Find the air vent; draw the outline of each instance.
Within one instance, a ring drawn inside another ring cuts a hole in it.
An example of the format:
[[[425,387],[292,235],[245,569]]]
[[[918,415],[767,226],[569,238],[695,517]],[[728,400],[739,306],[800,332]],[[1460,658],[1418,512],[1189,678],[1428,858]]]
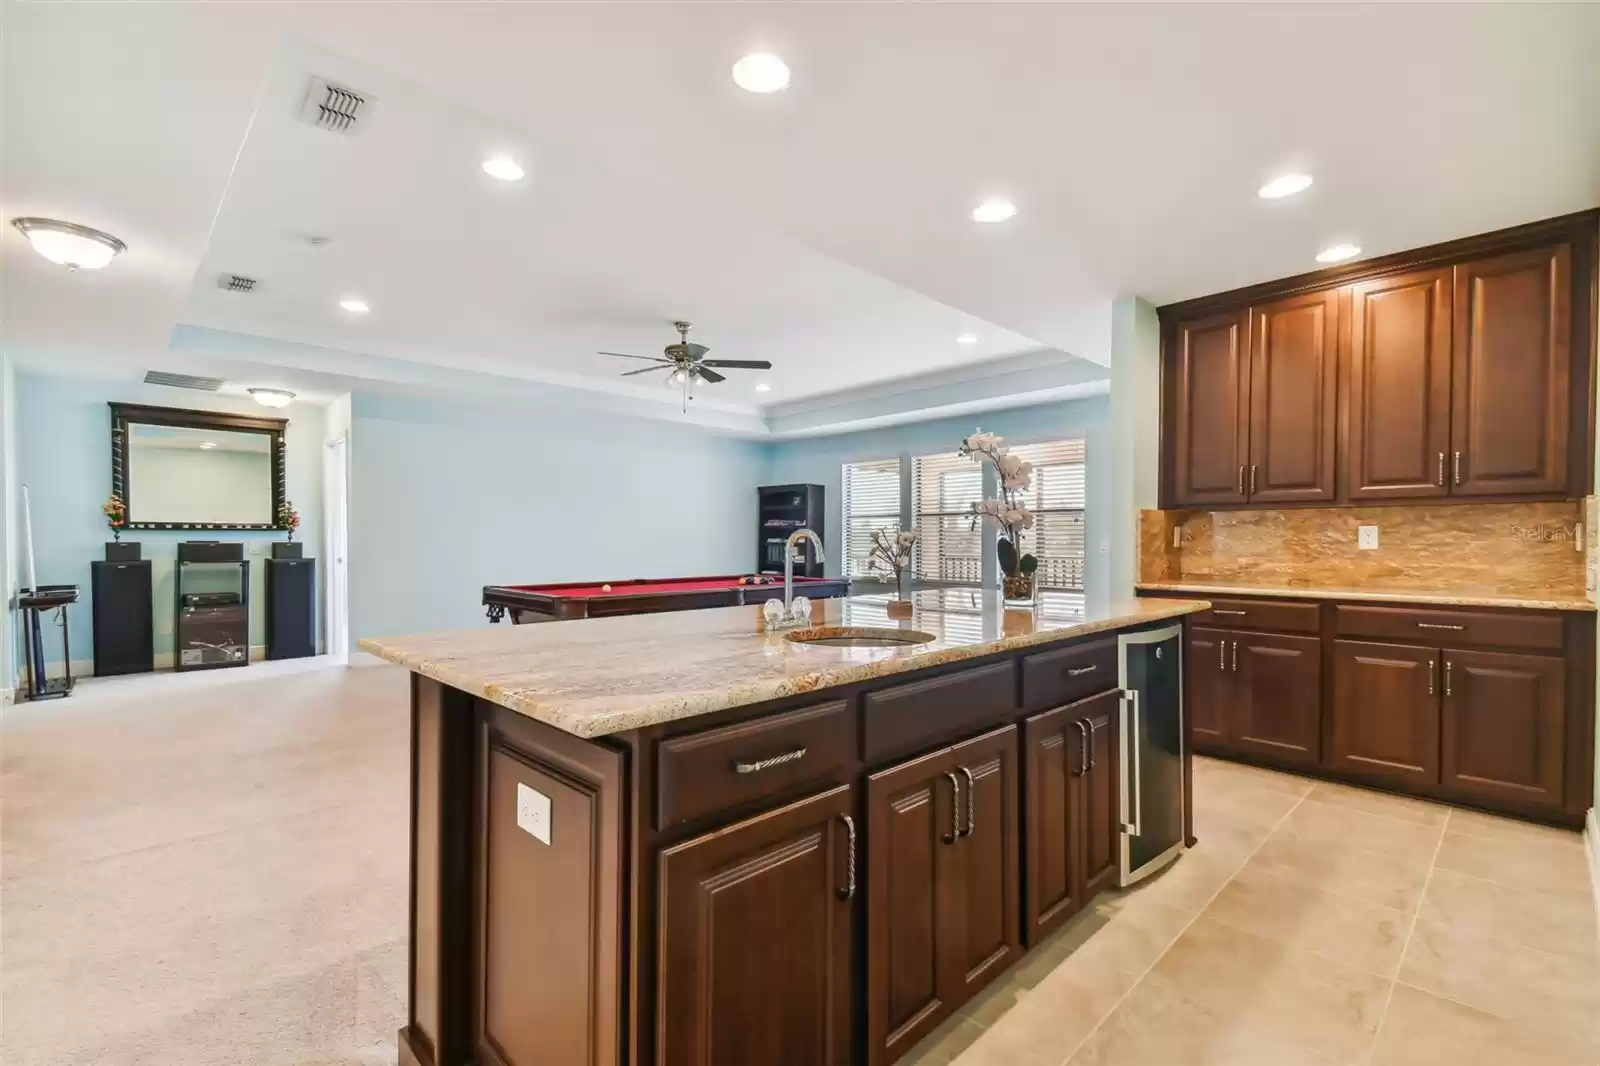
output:
[[[312,77],[300,114],[301,120],[319,128],[342,134],[353,133],[370,109],[370,97],[319,77]]]
[[[147,371],[144,380],[146,384],[158,385],[202,391],[217,392],[226,383],[224,379],[210,378],[178,373],[157,371]]]
[[[236,274],[223,274],[218,277],[218,287],[228,292],[249,293],[254,291],[258,283],[256,279]]]

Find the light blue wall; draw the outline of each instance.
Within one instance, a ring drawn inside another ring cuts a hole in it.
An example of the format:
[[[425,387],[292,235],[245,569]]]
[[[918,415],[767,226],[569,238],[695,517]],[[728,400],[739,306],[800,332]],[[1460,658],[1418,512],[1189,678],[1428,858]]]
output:
[[[78,583],[84,595],[68,612],[73,661],[92,658],[92,599],[90,561],[104,557],[103,543],[112,538],[100,510],[111,490],[109,401],[264,415],[267,411],[251,401],[150,386],[116,386],[97,381],[18,373],[15,406],[16,482],[30,489],[35,559],[39,583]],[[191,539],[239,540],[251,544],[252,592],[251,643],[264,644],[264,562],[269,541],[282,539],[283,533],[129,531],[123,538],[142,543],[144,558],[152,560],[156,655],[171,655],[173,624],[173,566],[178,542]],[[300,512],[302,521],[296,538],[307,543],[307,556],[318,556],[321,544],[323,411],[319,406],[297,404],[271,415],[287,417],[286,448],[287,495]],[[52,628],[45,630],[47,660],[60,660],[59,633]],[[18,584],[27,583],[20,543],[16,550]]]
[[[696,429],[546,406],[519,405],[515,410],[460,403],[434,403],[358,392],[352,402],[351,449],[350,593],[352,638],[486,624],[480,598],[482,585],[751,572],[756,563],[756,492],[765,468],[766,445],[715,436]]]
[[[837,575],[843,546],[841,467],[847,462],[894,457],[906,451],[914,455],[956,450],[962,439],[977,427],[999,434],[1014,444],[1082,437],[1087,440],[1087,524],[1088,552],[1085,597],[1091,607],[1106,604],[1109,586],[1109,555],[1100,549],[1110,536],[1110,400],[1105,395],[1088,398],[832,436],[813,438],[769,445],[766,484],[807,483],[824,485],[827,494],[826,571]]]

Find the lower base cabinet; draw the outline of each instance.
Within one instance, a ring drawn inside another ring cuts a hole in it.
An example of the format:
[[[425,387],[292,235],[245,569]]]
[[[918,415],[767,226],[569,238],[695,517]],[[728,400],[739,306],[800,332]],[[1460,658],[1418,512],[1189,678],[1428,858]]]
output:
[[[1562,801],[1564,781],[1566,698],[1563,660],[1554,657],[1444,649],[1444,686],[1441,773],[1442,783],[1491,802],[1500,798],[1557,807]]]
[[[853,928],[861,879],[857,864],[862,843],[854,818],[856,788],[843,786],[664,850],[659,857],[660,939],[657,1063],[675,1066],[723,1066],[734,1063],[762,1063],[777,1066],[848,1066],[852,1062]]]
[[[1365,777],[1437,785],[1439,777],[1441,715],[1438,650],[1429,648],[1340,640],[1335,642],[1332,761],[1334,768]]]
[[[1293,765],[1316,765],[1320,756],[1321,706],[1321,638],[1194,627],[1189,630],[1189,719],[1196,741],[1214,749],[1230,749]]]

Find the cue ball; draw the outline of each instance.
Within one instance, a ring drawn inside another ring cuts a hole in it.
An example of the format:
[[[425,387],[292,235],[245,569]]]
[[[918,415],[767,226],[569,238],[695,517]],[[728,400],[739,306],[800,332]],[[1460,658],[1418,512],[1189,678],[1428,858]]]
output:
[[[603,584],[601,591],[609,593],[613,590],[610,584]]]

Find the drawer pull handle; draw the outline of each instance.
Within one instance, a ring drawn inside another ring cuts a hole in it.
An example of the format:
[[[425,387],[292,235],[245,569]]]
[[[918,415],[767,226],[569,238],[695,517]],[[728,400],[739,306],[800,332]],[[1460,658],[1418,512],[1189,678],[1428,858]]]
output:
[[[837,891],[841,901],[849,901],[855,896],[857,884],[856,863],[857,840],[855,823],[850,815],[842,814],[838,816],[844,824],[847,834],[847,886]]]
[[[965,776],[967,783],[967,810],[966,827],[958,836],[971,836],[975,829],[975,779],[973,773],[965,765],[958,768],[961,774]]]
[[[1223,609],[1213,608],[1212,613],[1217,615],[1240,616],[1245,616],[1248,612],[1245,610]]]
[[[801,747],[788,752],[753,762],[735,762],[734,767],[735,772],[740,775],[755,773],[773,767],[800,760],[807,754],[807,748]]]
[[[1453,631],[1464,631],[1467,626],[1459,624],[1447,624],[1418,622],[1417,625],[1420,628]]]
[[[1078,668],[1070,668],[1066,671],[1069,677],[1076,677],[1085,675],[1097,671],[1097,664],[1092,664],[1087,666]]]
[[[944,775],[950,782],[952,791],[952,825],[949,833],[942,835],[941,839],[944,844],[953,844],[960,835],[960,787],[959,780],[953,772],[946,771]]]

